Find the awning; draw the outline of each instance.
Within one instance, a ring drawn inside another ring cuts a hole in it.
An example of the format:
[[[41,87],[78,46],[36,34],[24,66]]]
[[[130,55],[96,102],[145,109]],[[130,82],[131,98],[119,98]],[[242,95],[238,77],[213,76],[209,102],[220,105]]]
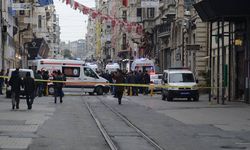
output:
[[[215,21],[221,18],[223,18],[228,21],[250,16],[250,11],[249,7],[250,5],[250,1],[248,0],[202,0],[202,1],[193,5],[196,10],[203,21]]]

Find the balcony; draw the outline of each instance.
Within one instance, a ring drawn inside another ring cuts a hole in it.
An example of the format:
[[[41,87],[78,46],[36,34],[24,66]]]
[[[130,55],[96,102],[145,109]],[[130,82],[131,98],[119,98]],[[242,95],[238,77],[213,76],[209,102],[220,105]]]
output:
[[[170,36],[171,32],[171,22],[167,22],[165,23],[164,23],[158,26],[158,36],[159,38],[163,37]]]

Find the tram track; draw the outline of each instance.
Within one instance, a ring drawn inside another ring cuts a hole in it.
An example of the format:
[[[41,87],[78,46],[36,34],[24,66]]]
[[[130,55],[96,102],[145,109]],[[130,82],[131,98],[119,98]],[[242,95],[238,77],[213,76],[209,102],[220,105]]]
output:
[[[151,138],[139,128],[134,124],[130,120],[120,113],[113,108],[102,100],[101,99],[100,97],[96,97],[96,98],[107,110],[111,112],[116,116],[123,122],[127,125],[128,128],[130,128],[135,131],[138,135],[138,137],[144,140],[151,146],[153,150],[164,150],[164,148],[163,148]],[[104,127],[104,125],[101,120],[98,116],[94,109],[91,105],[87,100],[82,98],[86,106],[92,117],[95,121],[98,127],[104,138],[108,144],[111,150],[120,150],[119,145],[115,145],[118,143],[112,139],[111,135],[109,135],[108,131]]]

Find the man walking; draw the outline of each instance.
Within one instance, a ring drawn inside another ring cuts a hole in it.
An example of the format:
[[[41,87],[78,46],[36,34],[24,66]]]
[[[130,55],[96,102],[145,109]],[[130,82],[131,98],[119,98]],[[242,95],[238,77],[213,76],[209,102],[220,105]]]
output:
[[[12,104],[12,108],[14,111],[15,107],[16,105],[16,109],[19,109],[19,104],[20,98],[19,100],[20,92],[20,88],[22,85],[22,80],[19,75],[19,69],[17,68],[16,70],[12,72],[11,77],[9,81],[9,85],[11,86],[11,90]]]
[[[55,80],[58,82],[54,82],[54,103],[57,103],[57,97],[61,98],[60,99],[60,103],[64,102],[63,101],[62,98],[64,95],[63,91],[62,90],[64,83],[59,81],[64,81],[64,79],[63,75],[59,69],[58,73],[57,71],[54,77],[54,81]]]
[[[0,78],[0,95],[3,95],[2,90],[2,89],[4,85],[4,80],[3,75],[4,77],[4,70],[2,69],[0,73],[0,76],[3,76],[1,77]]]
[[[122,95],[123,97],[124,86],[117,86],[116,88],[116,92],[118,100],[118,104],[121,105]],[[116,75],[115,76],[116,84],[118,84],[125,83],[125,79],[123,75],[121,70],[118,70]]]
[[[28,73],[27,71],[26,76],[23,81],[25,94],[26,96],[26,100],[28,108],[28,109],[32,109],[32,105],[34,100],[34,96],[35,92],[34,93],[35,86],[35,82],[33,78],[32,79],[29,71]]]

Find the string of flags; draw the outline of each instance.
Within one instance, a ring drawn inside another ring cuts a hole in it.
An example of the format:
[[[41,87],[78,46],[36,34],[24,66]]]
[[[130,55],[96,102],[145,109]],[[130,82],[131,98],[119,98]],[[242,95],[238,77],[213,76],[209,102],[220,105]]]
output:
[[[118,19],[102,13],[98,11],[88,7],[73,0],[62,0],[63,3],[66,3],[66,5],[71,5],[69,6],[75,10],[78,10],[85,15],[91,15],[89,16],[93,19],[100,19],[102,23],[103,22],[105,21],[107,22],[111,22],[112,27],[119,26],[125,27],[125,28],[129,34],[133,30],[138,34],[142,34],[143,30],[143,26],[135,22],[128,22],[122,19]]]

